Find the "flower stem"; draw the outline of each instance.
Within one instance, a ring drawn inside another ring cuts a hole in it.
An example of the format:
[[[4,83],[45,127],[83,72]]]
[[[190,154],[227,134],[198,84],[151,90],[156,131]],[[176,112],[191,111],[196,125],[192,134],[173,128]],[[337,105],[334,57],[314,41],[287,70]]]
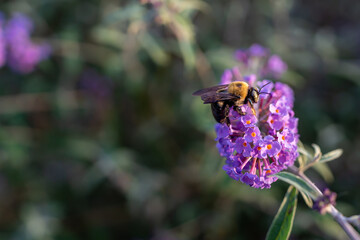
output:
[[[330,209],[328,212],[337,222],[340,226],[345,232],[351,240],[360,240],[360,236],[359,234],[352,226],[347,220],[347,218],[338,210],[332,205],[331,205]],[[321,196],[323,196],[323,194],[315,184],[296,167],[292,165],[288,170],[301,178],[305,181],[317,191],[320,195]]]

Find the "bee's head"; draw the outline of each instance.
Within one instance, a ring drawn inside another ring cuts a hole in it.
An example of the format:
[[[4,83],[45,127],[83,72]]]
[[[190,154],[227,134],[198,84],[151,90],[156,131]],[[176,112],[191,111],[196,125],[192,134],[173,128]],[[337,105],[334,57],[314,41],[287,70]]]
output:
[[[252,102],[257,103],[259,99],[259,90],[256,88],[251,88],[250,91],[250,99]]]

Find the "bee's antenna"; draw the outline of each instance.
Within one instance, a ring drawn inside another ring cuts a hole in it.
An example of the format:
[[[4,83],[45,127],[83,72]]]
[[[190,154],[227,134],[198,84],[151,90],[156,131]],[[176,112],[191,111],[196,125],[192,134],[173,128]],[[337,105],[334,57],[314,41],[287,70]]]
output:
[[[262,86],[259,90],[259,92],[266,86],[272,82],[270,80],[269,82]]]
[[[263,92],[258,93],[261,94],[266,94],[273,95],[271,93]]]

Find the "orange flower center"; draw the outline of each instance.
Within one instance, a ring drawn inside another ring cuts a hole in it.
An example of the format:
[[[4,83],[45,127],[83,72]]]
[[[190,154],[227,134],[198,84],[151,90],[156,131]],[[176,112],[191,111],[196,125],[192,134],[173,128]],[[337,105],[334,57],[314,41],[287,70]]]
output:
[[[245,124],[250,124],[252,122],[249,120],[245,122],[247,123]]]
[[[279,111],[280,110],[276,109],[276,113],[279,113]]]
[[[257,147],[257,150],[260,151],[261,149],[261,147]]]
[[[245,143],[244,141],[243,146],[246,147],[247,145],[246,141]]]
[[[274,122],[274,120],[270,120],[270,123],[273,124]]]
[[[268,150],[272,149],[272,145],[270,144],[268,144],[267,147]]]
[[[285,136],[282,136],[282,140],[285,140]]]
[[[256,133],[254,132],[252,132],[251,136],[254,137],[256,137]]]
[[[272,173],[271,172],[271,170],[266,170],[266,174]]]

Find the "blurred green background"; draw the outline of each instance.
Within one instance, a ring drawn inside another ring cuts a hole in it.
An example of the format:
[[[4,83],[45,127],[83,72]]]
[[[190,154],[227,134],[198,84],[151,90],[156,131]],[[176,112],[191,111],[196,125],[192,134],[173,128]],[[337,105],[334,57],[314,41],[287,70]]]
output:
[[[257,1],[243,0],[212,1],[192,0],[127,1],[109,0],[10,0],[0,2],[0,8],[7,17],[16,12],[24,13],[34,21],[33,41],[48,41],[53,49],[51,57],[42,63],[30,74],[17,74],[5,66],[0,71],[0,239],[57,239],[62,240],[95,239],[167,240],[178,239],[264,239],[288,185],[278,181],[268,190],[253,189],[229,178],[221,168],[225,161],[218,154],[215,144],[214,121],[209,107],[190,94],[197,89],[217,84],[224,69],[234,67],[233,51],[258,42],[282,57],[288,64],[289,70],[281,80],[293,87],[295,94],[295,113],[298,118],[301,139],[305,144],[318,143],[324,152],[339,148],[344,148],[344,156],[328,165],[334,174],[323,172],[324,177],[311,170],[308,175],[321,187],[328,186],[338,194],[338,208],[346,215],[360,214],[360,2],[348,0],[311,1],[261,0]],[[300,198],[291,239],[345,239],[343,232],[329,216],[321,216],[306,207]]]

